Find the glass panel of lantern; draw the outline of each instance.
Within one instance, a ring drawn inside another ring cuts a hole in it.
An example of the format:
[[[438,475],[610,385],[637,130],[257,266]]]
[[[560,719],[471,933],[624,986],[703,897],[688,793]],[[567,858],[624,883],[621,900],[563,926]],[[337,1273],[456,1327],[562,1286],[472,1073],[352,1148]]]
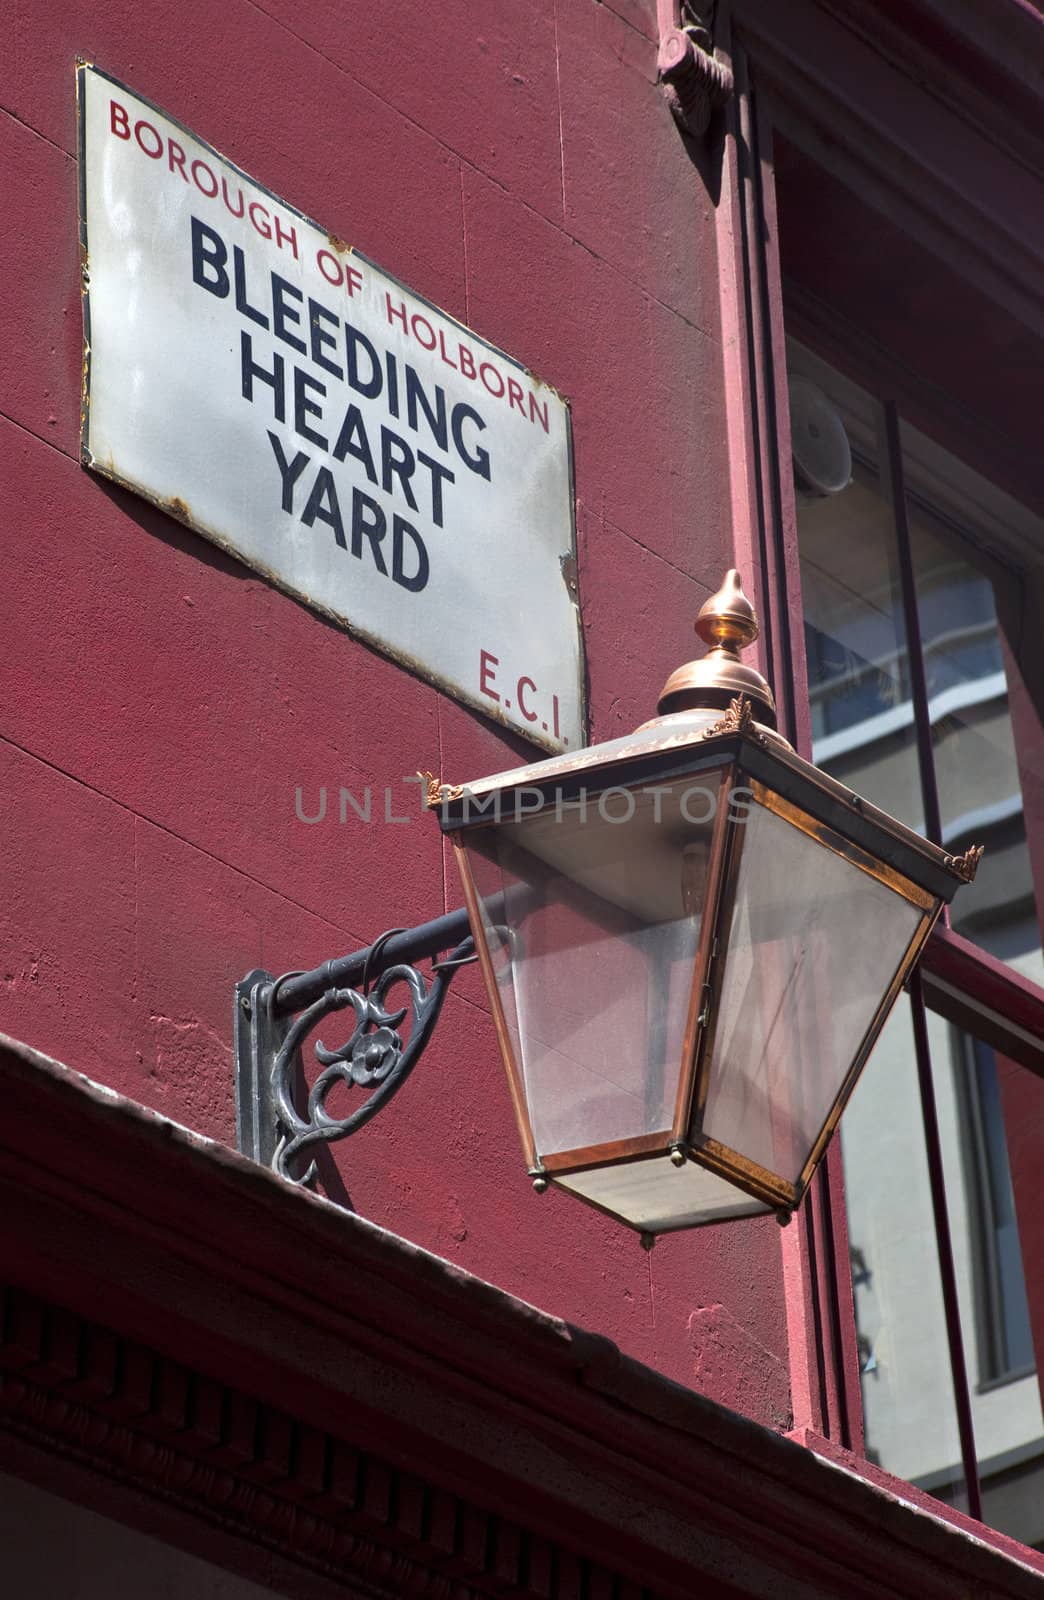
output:
[[[495,830],[486,847],[497,867],[502,893],[517,907],[503,951],[506,956],[503,1003],[518,1050],[520,1072],[535,1145],[543,1157],[670,1132],[678,1093],[684,1030],[699,940],[714,806],[722,774],[714,772],[707,819],[688,824],[678,809],[683,785],[673,784],[655,795],[615,790],[609,824],[551,810]]]
[[[721,912],[721,963],[708,1037],[703,1041],[701,1073],[691,1138],[713,1140],[768,1176],[777,1175],[799,1192],[841,1107],[837,1102],[864,1061],[940,903],[925,890],[882,865],[756,781],[743,827],[738,827]]]

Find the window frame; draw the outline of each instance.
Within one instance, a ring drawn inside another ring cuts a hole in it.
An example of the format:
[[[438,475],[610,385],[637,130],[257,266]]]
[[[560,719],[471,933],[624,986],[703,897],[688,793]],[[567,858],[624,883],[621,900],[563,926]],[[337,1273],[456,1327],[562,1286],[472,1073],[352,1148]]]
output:
[[[960,111],[960,95],[932,111],[927,132],[900,97],[891,126],[880,108],[893,104],[881,84],[900,75],[877,54],[872,60],[845,10],[829,0],[793,0],[784,23],[766,0],[725,0],[719,11],[720,51],[732,64],[737,90],[723,129],[725,171],[719,229],[725,381],[737,562],[749,562],[764,624],[761,665],[775,688],[781,729],[802,755],[811,756],[811,738],[786,390],[785,332],[812,343],[800,321],[783,323],[784,288],[779,254],[773,147],[775,131],[806,136],[813,156],[850,184],[862,203],[896,215],[941,257],[959,235],[969,241],[974,274],[1011,308],[1032,295],[1033,248],[1013,256],[1010,235],[997,226],[988,165],[974,172],[958,207],[937,173],[959,158],[948,144],[947,118]],[[784,1270],[788,1278],[795,1437],[836,1443],[865,1461],[857,1347],[840,1154],[836,1146],[827,1156],[792,1240],[784,1240]],[[1039,1075],[1044,1077],[1044,992],[941,922],[934,932],[911,987],[925,1123],[939,1138],[927,1045],[926,1006]],[[949,1254],[952,1307],[947,1321],[960,1327],[940,1166],[935,1205],[940,1250]],[[907,515],[895,400],[884,423],[892,441],[887,472],[898,475],[902,519]],[[972,1468],[971,1514],[981,1517],[965,1370],[963,1448]],[[842,369],[852,370],[843,345],[827,339],[825,352]],[[887,375],[871,388],[888,393]],[[867,370],[852,373],[866,385]]]
[[[969,1513],[983,1521],[983,1492],[974,1426],[972,1395],[983,1387],[980,1379],[971,1373],[961,1315],[955,1247],[947,1198],[945,1167],[927,1021],[929,1010],[1002,1053],[1038,1077],[1044,1078],[1044,988],[1018,974],[980,945],[953,930],[948,906],[929,938],[920,970],[909,985],[914,1047],[957,1428]],[[910,521],[911,496],[904,471],[903,426],[896,397],[877,398],[878,484],[889,508],[896,541],[899,586],[913,717],[914,743],[927,837],[942,847],[944,831],[935,760],[924,633],[913,561]],[[790,635],[807,681],[802,612],[791,617]],[[994,1374],[988,1386],[1004,1384],[1032,1369]]]

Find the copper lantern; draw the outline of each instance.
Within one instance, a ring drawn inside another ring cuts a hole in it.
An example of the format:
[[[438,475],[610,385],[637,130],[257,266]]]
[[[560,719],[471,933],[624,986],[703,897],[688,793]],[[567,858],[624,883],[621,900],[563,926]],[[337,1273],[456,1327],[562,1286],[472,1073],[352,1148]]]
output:
[[[554,1184],[648,1235],[772,1211],[784,1218],[799,1204],[870,1051],[944,903],[974,874],[980,850],[955,859],[849,791],[795,753],[777,731],[770,687],[738,654],[758,636],[756,619],[735,571],[701,611],[695,629],[711,650],[667,680],[655,719],[626,737],[454,788],[432,781],[428,796],[452,839],[528,1166],[538,1189]]]

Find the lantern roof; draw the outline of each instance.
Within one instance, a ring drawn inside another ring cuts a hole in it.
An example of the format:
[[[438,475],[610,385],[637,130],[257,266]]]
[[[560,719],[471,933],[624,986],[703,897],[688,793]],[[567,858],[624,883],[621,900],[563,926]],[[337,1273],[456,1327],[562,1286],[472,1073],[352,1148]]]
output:
[[[824,825],[842,833],[856,845],[949,902],[959,885],[973,879],[982,847],[954,856],[866,800],[798,754],[776,729],[773,694],[762,674],[739,659],[739,652],[758,637],[757,617],[734,568],[719,589],[701,608],[695,626],[698,636],[710,646],[706,655],[677,669],[664,684],[657,716],[626,735],[453,786],[426,773],[428,805],[438,811],[443,831],[451,833],[493,823],[514,806],[516,815],[553,803],[692,774],[738,759],[746,777],[765,783]],[[522,791],[534,798],[522,805]]]

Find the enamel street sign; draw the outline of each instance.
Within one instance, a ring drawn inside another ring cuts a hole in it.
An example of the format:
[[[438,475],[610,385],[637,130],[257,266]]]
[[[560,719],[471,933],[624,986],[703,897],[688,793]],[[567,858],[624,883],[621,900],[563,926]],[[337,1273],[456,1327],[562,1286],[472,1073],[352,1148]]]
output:
[[[577,601],[570,419],[565,401],[530,372],[268,192],[186,129],[92,66],[79,67],[81,221],[86,345],[83,456],[88,467],[135,491],[411,670],[551,750],[584,744],[583,670]]]

